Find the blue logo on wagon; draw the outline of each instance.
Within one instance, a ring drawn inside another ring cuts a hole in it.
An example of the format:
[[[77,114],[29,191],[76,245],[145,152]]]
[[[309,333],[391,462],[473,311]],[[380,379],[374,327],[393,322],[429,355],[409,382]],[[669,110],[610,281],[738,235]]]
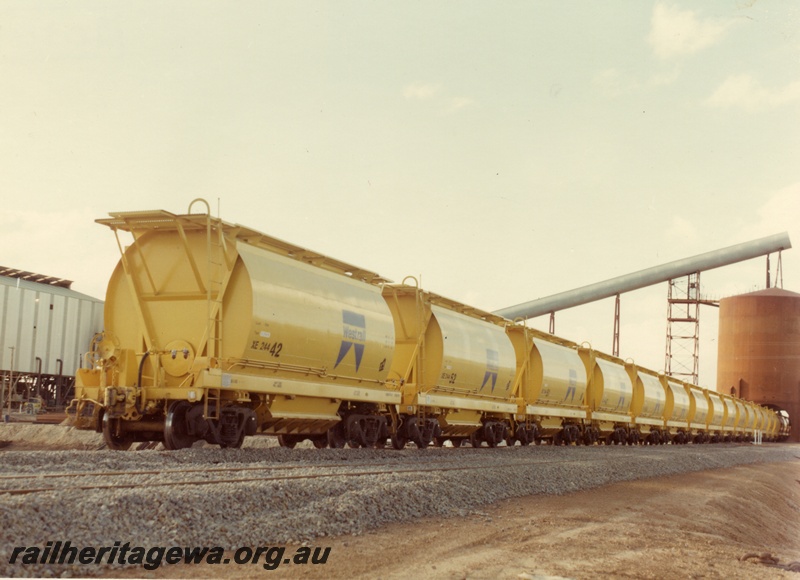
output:
[[[345,310],[343,312],[343,336],[337,360],[334,369],[338,366],[352,349],[355,354],[355,366],[357,372],[362,360],[366,342],[366,330],[365,315]]]
[[[497,381],[499,369],[499,354],[497,350],[486,349],[487,359],[487,369],[481,386],[481,390],[486,386],[489,380],[491,380],[492,389],[491,390],[493,393]]]
[[[568,387],[564,399],[565,403],[569,396],[571,402],[574,402],[577,390],[577,370],[570,368],[568,371],[569,380],[568,381]]]

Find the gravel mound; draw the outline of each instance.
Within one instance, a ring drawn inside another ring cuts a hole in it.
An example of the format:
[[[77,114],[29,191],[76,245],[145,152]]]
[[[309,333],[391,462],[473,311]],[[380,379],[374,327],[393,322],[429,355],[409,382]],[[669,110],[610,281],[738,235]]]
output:
[[[0,423],[0,440],[10,444],[12,449],[21,444],[28,447],[37,447],[59,449],[73,449],[92,450],[104,447],[102,435],[98,434],[93,431],[81,431],[68,426],[54,425],[47,425],[32,423]]]
[[[12,449],[51,449],[66,450],[70,449],[83,450],[98,450],[106,448],[102,435],[93,431],[79,430],[67,425],[60,425],[29,423],[0,423],[0,442],[4,443],[0,448],[8,446]],[[242,448],[255,448],[278,447],[276,437],[246,437]],[[213,447],[202,441],[195,444],[195,448]],[[297,447],[310,449],[313,447],[310,442],[303,442]],[[164,445],[159,443],[154,449],[164,450]],[[134,444],[133,449],[139,444]]]
[[[213,447],[188,449],[174,452],[151,450],[136,452],[88,451],[3,451],[0,475],[82,472],[81,485],[139,482],[133,474],[124,478],[99,475],[104,471],[139,470],[161,471],[172,480],[196,481],[206,473],[174,474],[170,470],[232,466],[263,467],[264,471],[227,473],[223,476],[253,478],[366,469],[385,473],[353,477],[341,476],[200,485],[156,486],[158,476],[134,488],[93,490],[61,489],[25,495],[0,495],[0,576],[73,576],[102,575],[110,570],[98,565],[9,565],[13,546],[43,546],[49,541],[70,541],[73,546],[111,546],[116,541],[138,546],[220,546],[226,549],[308,542],[329,535],[357,534],[385,524],[433,516],[467,516],[483,506],[503,499],[538,494],[563,494],[617,482],[760,462],[796,460],[799,446],[772,443],[764,446],[720,445],[645,447],[522,447],[490,449],[358,450],[255,448],[224,450]],[[57,480],[15,482],[2,480],[2,488],[45,486]],[[449,471],[423,471],[438,468]]]

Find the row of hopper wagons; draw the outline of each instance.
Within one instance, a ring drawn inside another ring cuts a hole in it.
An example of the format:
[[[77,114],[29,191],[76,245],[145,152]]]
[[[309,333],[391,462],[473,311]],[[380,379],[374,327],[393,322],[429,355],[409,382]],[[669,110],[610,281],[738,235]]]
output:
[[[134,237],[130,245],[117,240],[123,254],[109,282],[105,303],[104,332],[94,339],[76,379],[75,398],[66,412],[76,428],[100,431],[111,449],[127,449],[136,441],[162,441],[168,449],[186,448],[201,440],[224,447],[240,447],[246,435],[274,435],[285,448],[309,439],[316,447],[396,447],[470,443],[476,447],[551,442],[555,444],[650,444],[777,440],[789,434],[784,417],[772,409],[668,377],[626,361],[424,290],[413,277],[396,284],[374,273],[209,215],[193,213],[184,214],[156,211],[116,213],[97,222]]]
[[[504,414],[496,406],[490,414],[481,413],[480,426],[474,422],[459,426],[453,419],[456,413],[463,414],[463,410],[441,414],[441,395],[417,396],[411,402],[426,401],[434,407],[425,414],[433,417],[426,432],[417,416],[400,414],[398,434],[379,433],[376,447],[383,447],[386,437],[398,450],[412,440],[418,447],[450,445],[458,447],[468,442],[471,447],[547,443],[554,445],[649,445],[781,441],[788,438],[790,426],[786,417],[772,409],[729,395],[712,391],[594,350],[589,345],[579,345],[533,329],[512,326],[509,333],[517,351],[528,352],[531,359],[518,365],[514,391],[522,394]],[[308,437],[316,447],[335,446],[368,447],[374,444],[346,432],[355,422],[364,418],[354,416],[349,423],[345,421],[326,437],[278,434],[281,446],[291,447]],[[363,423],[355,429],[359,434],[368,432]],[[442,299],[427,293],[427,299],[435,302]],[[463,435],[464,427],[474,428],[469,435]]]

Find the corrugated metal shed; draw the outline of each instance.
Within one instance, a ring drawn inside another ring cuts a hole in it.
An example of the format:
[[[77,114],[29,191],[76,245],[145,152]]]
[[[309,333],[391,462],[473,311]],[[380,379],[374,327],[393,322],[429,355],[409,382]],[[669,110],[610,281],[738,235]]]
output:
[[[36,356],[42,359],[42,374],[58,374],[57,359],[63,360],[63,375],[74,375],[80,364],[80,357],[89,347],[92,337],[103,329],[103,301],[74,291],[67,287],[49,282],[50,277],[40,277],[38,283],[35,277],[11,277],[7,275],[0,275],[0,369],[17,373],[33,373],[37,371]],[[16,276],[15,271],[6,269],[4,273]],[[12,352],[10,347],[14,347],[13,370],[11,364]]]

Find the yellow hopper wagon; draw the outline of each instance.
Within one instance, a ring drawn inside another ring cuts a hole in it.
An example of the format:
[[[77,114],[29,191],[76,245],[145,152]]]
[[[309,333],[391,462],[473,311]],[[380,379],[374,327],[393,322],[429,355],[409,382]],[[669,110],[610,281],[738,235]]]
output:
[[[76,396],[68,411],[77,427],[101,430],[109,447],[123,450],[136,441],[162,441],[168,449],[184,448],[201,439],[225,447],[239,447],[244,437],[260,432],[278,435],[287,447],[307,437],[318,446],[343,446],[346,441],[370,445],[386,434],[385,405],[398,405],[402,394],[386,379],[391,367],[395,341],[392,315],[381,295],[382,277],[235,224],[210,217],[210,213],[178,215],[163,211],[112,213],[110,219],[97,220],[116,232],[122,256],[109,282],[105,307],[105,331],[93,341],[88,368],[80,369],[76,379]],[[130,232],[134,243],[124,249],[118,233]]]
[[[591,444],[597,441],[597,433],[587,427],[588,408],[586,404],[586,395],[588,384],[586,370],[578,352],[576,344],[530,328],[515,324],[507,329],[517,356],[517,374],[515,390],[519,406],[517,417],[516,439],[525,444],[547,439],[556,444],[584,443]]]
[[[693,384],[685,383],[686,390],[690,397],[690,407],[691,407],[688,436],[691,436],[694,443],[702,443],[707,441],[707,424],[710,412],[711,411],[709,401],[706,397],[705,390]]]
[[[620,359],[584,347],[579,349],[580,356],[584,363],[589,383],[587,391],[587,405],[590,411],[591,428],[609,444],[617,444],[638,443],[638,432],[631,429],[631,406],[633,402],[634,384],[625,367],[625,363]]]
[[[707,419],[707,423],[706,432],[711,443],[719,443],[723,441],[724,437],[724,431],[726,407],[720,394],[712,391],[705,390],[704,392],[709,404],[709,411]]]
[[[662,375],[662,379],[667,397],[665,412],[666,429],[672,443],[683,444],[690,442],[691,438],[691,432],[689,424],[693,411],[693,401],[683,382],[673,378]]]
[[[416,280],[408,277],[410,284],[384,285],[383,294],[394,321],[396,344],[393,362],[389,371],[389,378],[402,392],[402,401],[392,419],[391,437],[394,448],[401,448],[410,441],[424,448],[431,442],[441,445],[448,440],[456,447],[469,439],[473,447],[485,443],[492,448],[510,438],[517,406],[513,393],[516,366],[514,348],[505,331],[507,320],[417,288]]]
[[[635,434],[633,439],[652,445],[668,443],[669,439],[665,429],[664,416],[667,400],[664,386],[658,374],[653,371],[639,367],[629,362],[624,365],[634,386],[633,399],[630,410]]]

